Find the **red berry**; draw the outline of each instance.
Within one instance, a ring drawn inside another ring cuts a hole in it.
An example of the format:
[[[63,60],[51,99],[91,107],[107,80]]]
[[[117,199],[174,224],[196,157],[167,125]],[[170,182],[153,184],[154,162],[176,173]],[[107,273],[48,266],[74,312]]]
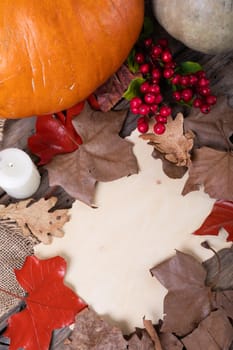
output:
[[[192,86],[196,84],[198,80],[197,76],[193,74],[189,75],[189,84]]]
[[[181,93],[181,98],[186,102],[188,102],[192,99],[193,93],[192,89],[187,89],[189,88],[182,90]]]
[[[139,65],[140,64],[144,63],[145,59],[145,55],[144,57],[143,53],[136,53],[135,56],[135,63],[136,61]]]
[[[160,110],[160,115],[164,117],[168,117],[171,113],[171,108],[168,106],[165,105],[161,107]]]
[[[165,125],[163,124],[165,123],[158,122],[154,125],[153,129],[155,133],[160,135],[164,133],[166,129]]]
[[[162,102],[163,98],[161,94],[157,94],[155,97],[155,104],[160,104]]]
[[[135,107],[134,107],[130,109],[132,113],[136,115],[139,114],[139,109]]]
[[[198,78],[205,78],[206,77],[206,73],[202,70],[199,71],[195,73]]]
[[[173,68],[173,70],[176,66],[176,63],[172,61],[170,62],[165,63],[164,67],[167,68]]]
[[[189,76],[185,75],[184,75],[180,77],[180,84],[183,86],[188,86],[190,82]]]
[[[139,117],[137,120],[137,124],[139,125],[141,123],[146,123],[146,121],[145,117]]]
[[[181,77],[179,74],[175,74],[172,78],[171,80],[172,84],[176,85],[179,84],[180,80],[180,76]]]
[[[152,84],[159,84],[159,79],[157,79],[153,78],[152,80]]]
[[[169,79],[173,76],[174,72],[175,71],[171,68],[165,68],[163,72],[163,74],[164,78]]]
[[[200,111],[205,114],[208,114],[210,111],[210,106],[208,104],[204,104],[200,107]]]
[[[200,108],[203,104],[203,100],[199,98],[195,98],[193,102],[193,106],[196,108]]]
[[[141,104],[139,108],[138,109],[139,114],[143,115],[147,115],[148,114],[150,110],[149,106],[145,104]]]
[[[155,58],[157,58],[161,55],[162,51],[162,48],[160,46],[156,45],[155,44],[152,48],[151,52],[151,56]]]
[[[139,107],[142,103],[142,99],[139,97],[133,97],[130,101],[130,106],[131,110],[134,108],[139,108]]]
[[[150,106],[150,110],[152,113],[156,113],[158,109],[158,105],[156,104],[154,104]]]
[[[155,118],[155,120],[159,123],[167,123],[167,117],[159,115],[158,114]]]
[[[150,71],[150,65],[147,63],[145,63],[141,65],[139,70],[141,70],[139,71],[143,74],[148,74]]]
[[[144,46],[147,48],[149,48],[152,44],[153,41],[152,38],[146,38],[144,41]]]
[[[212,105],[216,104],[217,100],[217,97],[214,95],[210,95],[206,97],[206,102],[208,105]]]
[[[158,79],[158,81],[161,77],[161,70],[158,68],[154,68],[151,73],[153,79]]]
[[[161,57],[162,61],[165,62],[171,62],[172,60],[172,56],[171,52],[167,49],[166,49],[162,52]]]
[[[168,40],[166,38],[162,38],[158,40],[158,44],[162,47],[167,47],[168,45]]]
[[[156,95],[160,93],[160,86],[156,84],[151,84],[149,88],[149,91],[155,94]]]
[[[147,122],[142,122],[138,124],[137,127],[138,131],[141,133],[146,133],[148,131],[149,127]]]
[[[209,79],[208,79],[204,77],[203,77],[199,79],[198,82],[198,86],[203,87],[204,87],[208,86],[210,82]]]
[[[140,86],[140,92],[144,94],[149,91],[150,85],[146,80],[145,82],[143,82]]]
[[[144,99],[144,100],[146,104],[150,104],[150,105],[155,103],[155,101],[156,97],[153,93],[149,92],[145,94]]]
[[[200,87],[198,91],[199,91],[199,92],[202,96],[206,96],[210,95],[211,91],[209,87],[207,86],[202,86],[204,87]]]
[[[179,91],[174,91],[173,93],[173,97],[176,101],[180,101],[181,99],[181,92]]]

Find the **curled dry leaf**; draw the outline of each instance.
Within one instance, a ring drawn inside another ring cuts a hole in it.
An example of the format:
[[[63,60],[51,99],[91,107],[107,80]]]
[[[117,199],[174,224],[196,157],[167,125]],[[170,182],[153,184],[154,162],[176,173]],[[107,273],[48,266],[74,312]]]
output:
[[[52,240],[52,236],[61,237],[65,234],[62,229],[64,224],[69,220],[68,211],[67,209],[55,210],[54,212],[50,212],[51,208],[53,208],[57,201],[57,198],[53,197],[47,200],[42,198],[37,202],[35,202],[30,205],[32,199],[21,201],[15,204],[11,204],[6,207],[4,205],[0,205],[0,218],[5,219],[10,219],[16,222],[21,230],[24,236],[34,235],[38,240],[46,244],[50,244]]]
[[[184,338],[182,340],[187,350],[195,350],[199,349],[214,350],[229,350],[231,344],[233,340],[233,330],[232,326],[224,312],[222,310],[218,310],[213,312],[205,319],[200,323],[197,329],[190,334]]]
[[[177,251],[175,256],[160,264],[151,269],[152,276],[153,275],[169,290],[164,300],[164,312],[165,316],[161,331],[174,333],[180,336],[183,336],[189,333],[198,325],[200,321],[207,317],[211,310],[211,289],[205,285],[206,272],[203,266],[190,255]]]
[[[133,144],[121,138],[119,134],[126,116],[127,111],[115,112],[111,111],[105,113],[93,110],[86,104],[85,108],[79,116],[73,120],[74,127],[82,139],[83,143],[77,150],[69,154],[56,156],[46,167],[48,169],[50,186],[59,185],[63,187],[65,191],[73,197],[80,200],[89,205],[93,205],[95,188],[96,181],[112,181],[138,172],[138,168],[137,161],[133,153]]]
[[[193,154],[192,163],[189,169],[189,177],[184,186],[182,193],[184,195],[190,192],[195,190],[199,190],[200,186],[203,185],[206,192],[213,198],[226,200],[233,201],[233,152],[215,150],[211,148],[206,147],[202,147],[202,148],[194,150]]]
[[[166,159],[177,166],[188,166],[190,162],[190,150],[192,149],[193,145],[194,134],[190,130],[184,133],[183,128],[183,124],[184,118],[182,113],[178,113],[174,120],[170,116],[166,125],[166,130],[163,135],[158,135],[150,133],[139,136],[145,140],[148,140],[150,144],[154,146],[154,148],[164,154]]]

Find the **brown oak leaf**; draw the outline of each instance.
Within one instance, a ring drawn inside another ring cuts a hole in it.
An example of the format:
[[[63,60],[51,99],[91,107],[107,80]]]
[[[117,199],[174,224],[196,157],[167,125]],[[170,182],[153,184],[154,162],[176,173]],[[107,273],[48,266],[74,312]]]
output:
[[[191,165],[189,169],[189,177],[184,186],[182,193],[184,195],[192,191],[198,190],[202,184],[204,187],[204,191],[208,193],[210,197],[224,200],[233,201],[233,152],[228,152],[215,150],[211,148],[206,147],[202,147],[202,148],[194,150],[193,155],[192,161]]]
[[[195,135],[195,146],[199,148],[204,146],[212,148],[219,150],[225,150],[233,149],[233,144],[232,139],[230,139],[233,134],[233,109],[229,107],[226,96],[218,97],[217,103],[208,115],[204,115],[196,110],[193,109],[188,117],[184,121],[184,126],[185,130],[192,130]]]
[[[211,289],[205,285],[206,271],[202,265],[190,255],[177,251],[175,256],[160,264],[151,269],[152,275],[156,277],[165,288],[169,290],[164,300],[164,312],[165,316],[161,331],[174,333],[179,336],[183,336],[191,332],[198,325],[200,321],[207,317],[211,311]]]
[[[86,104],[85,108],[79,116],[73,120],[74,127],[82,138],[83,144],[75,151],[69,154],[56,156],[50,164],[46,165],[49,175],[49,181],[51,186],[58,185],[62,186],[67,193],[89,205],[93,205],[96,181],[112,181],[122,177],[137,173],[138,169],[137,161],[133,153],[133,144],[121,138],[119,133],[126,116],[127,111],[114,112],[112,111],[104,113],[99,111],[94,111]]]
[[[229,350],[231,344],[233,340],[233,330],[232,326],[224,312],[222,310],[218,310],[213,312],[205,319],[199,324],[198,328],[184,338],[182,340],[187,350],[195,350],[199,349],[212,350]]]
[[[139,136],[145,140],[148,140],[150,144],[154,146],[154,148],[164,154],[166,159],[172,163],[176,164],[178,166],[188,166],[190,162],[190,153],[189,153],[193,146],[193,141],[194,135],[190,130],[184,133],[183,128],[183,124],[184,118],[182,113],[178,113],[174,120],[170,116],[166,125],[166,131],[162,135],[158,135],[150,133]]]
[[[87,308],[82,311],[76,316],[76,321],[74,329],[70,338],[70,343],[60,346],[58,350],[111,350],[115,349],[120,350],[127,350],[127,343],[123,336],[122,332],[116,327],[112,326],[106,322],[93,311]]]
[[[53,208],[57,201],[57,198],[53,197],[47,200],[42,198],[37,202],[32,202],[31,198],[17,203],[8,205],[9,206],[0,205],[0,219],[11,219],[17,223],[24,236],[28,236],[32,234],[34,236],[40,241],[46,244],[52,243],[52,236],[61,237],[65,234],[62,229],[64,224],[69,220],[68,211],[67,209],[61,209],[50,212],[51,208]]]

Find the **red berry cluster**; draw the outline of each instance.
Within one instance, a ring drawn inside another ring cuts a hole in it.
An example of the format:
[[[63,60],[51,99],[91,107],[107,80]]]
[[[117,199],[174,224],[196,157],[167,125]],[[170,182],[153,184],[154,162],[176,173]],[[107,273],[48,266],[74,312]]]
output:
[[[176,90],[173,93],[173,97],[176,101],[181,102],[179,101],[186,102],[191,102],[191,105],[196,108],[200,108],[201,113],[208,114],[210,111],[211,105],[215,104],[217,100],[216,96],[211,94],[210,86],[210,81],[206,77],[205,71],[199,71],[195,73],[187,75],[174,74],[171,81],[174,86]]]
[[[162,81],[167,80],[172,85],[174,90],[173,95],[175,101],[192,105],[199,108],[204,113],[210,112],[210,105],[216,104],[216,96],[210,94],[209,82],[204,71],[199,71],[195,74],[183,75],[177,73],[178,67],[174,61],[166,39],[160,39],[155,45],[151,37],[144,41],[141,51],[136,53],[134,58],[135,62],[139,64],[139,70],[142,74],[145,80],[140,86],[138,96],[134,97],[130,100],[130,108],[132,113],[141,115],[137,125],[139,132],[146,133],[149,128],[149,119],[154,116],[155,122],[153,129],[156,134],[163,134],[166,128],[167,118],[171,113],[171,108],[163,102],[163,96],[161,92],[161,85]]]

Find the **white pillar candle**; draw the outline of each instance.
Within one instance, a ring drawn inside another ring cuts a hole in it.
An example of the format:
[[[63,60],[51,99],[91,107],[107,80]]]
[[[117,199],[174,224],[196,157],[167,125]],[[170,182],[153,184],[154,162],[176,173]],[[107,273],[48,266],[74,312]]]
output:
[[[40,184],[40,176],[38,171],[31,159],[25,152],[19,149],[15,148],[9,148],[0,152],[0,187],[4,190],[11,196],[18,199],[28,198],[36,192]]]

